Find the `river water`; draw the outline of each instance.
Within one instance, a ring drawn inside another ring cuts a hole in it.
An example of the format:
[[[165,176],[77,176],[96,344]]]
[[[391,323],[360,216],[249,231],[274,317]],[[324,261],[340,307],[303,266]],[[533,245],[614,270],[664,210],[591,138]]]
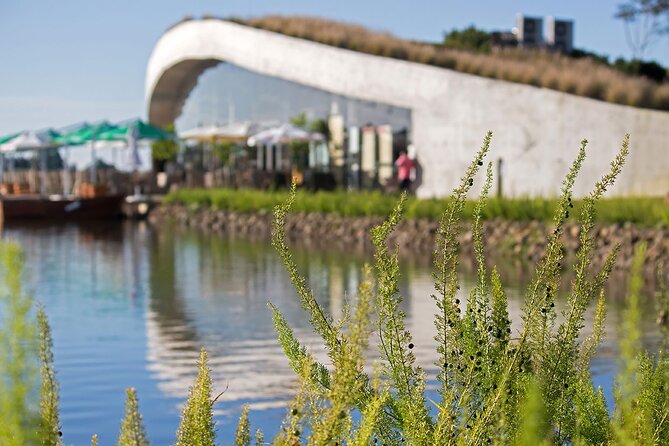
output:
[[[124,388],[136,387],[147,430],[153,445],[166,445],[174,442],[180,411],[196,372],[194,364],[203,345],[208,350],[216,392],[226,390],[215,406],[219,440],[230,442],[243,403],[250,403],[252,428],[262,428],[270,439],[279,428],[286,403],[294,392],[295,379],[276,340],[267,301],[278,306],[303,342],[322,356],[318,340],[312,333],[282,264],[268,243],[226,239],[215,235],[167,229],[155,230],[142,223],[123,222],[88,225],[23,225],[4,227],[3,238],[17,240],[25,247],[28,291],[45,306],[52,326],[57,377],[60,384],[62,432],[64,444],[85,445],[96,432],[102,444],[114,444],[124,410]],[[362,265],[371,258],[339,250],[327,251],[294,247],[294,255],[323,307],[335,316],[340,315],[347,299],[354,298]],[[431,271],[428,257],[403,260],[401,285],[408,328],[413,332],[416,357],[427,372],[429,387],[434,388],[435,352]],[[624,282],[614,280],[610,285],[606,338],[593,363],[594,379],[611,402],[617,354],[618,330],[623,306]],[[505,262],[501,271],[506,283],[514,329],[519,327],[519,313],[526,276]],[[653,302],[644,299],[643,319],[644,343],[652,350],[657,341]],[[474,280],[472,273],[463,272],[461,290],[463,298],[469,294]],[[586,325],[590,328],[593,311],[591,307]]]

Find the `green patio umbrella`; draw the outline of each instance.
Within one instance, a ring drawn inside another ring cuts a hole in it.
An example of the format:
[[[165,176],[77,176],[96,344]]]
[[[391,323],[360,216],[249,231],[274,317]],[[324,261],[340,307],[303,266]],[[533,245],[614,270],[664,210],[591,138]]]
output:
[[[96,139],[102,141],[126,141],[130,138],[137,140],[162,140],[173,139],[175,135],[160,128],[145,122],[139,119],[137,119],[117,124],[112,128],[99,133]]]
[[[99,135],[114,129],[117,127],[105,121],[98,124],[85,124],[80,128],[55,139],[55,142],[61,145],[81,145],[92,141],[96,141],[100,140]]]
[[[3,144],[10,141],[15,138],[19,136],[23,132],[20,132],[16,133],[2,137],[0,137],[0,144]]]
[[[102,132],[98,135],[98,139],[102,141],[121,141],[125,142],[132,158],[132,169],[135,173],[140,163],[137,143],[140,141],[155,140],[165,140],[174,139],[176,135],[138,119],[117,123],[115,128]]]
[[[95,183],[97,179],[97,174],[95,154],[95,142],[99,140],[99,135],[112,130],[117,127],[106,121],[96,124],[89,124],[87,123],[81,128],[61,136],[60,138],[56,138],[55,142],[61,145],[67,146],[82,145],[90,142],[92,161],[90,170],[91,176],[91,182]]]

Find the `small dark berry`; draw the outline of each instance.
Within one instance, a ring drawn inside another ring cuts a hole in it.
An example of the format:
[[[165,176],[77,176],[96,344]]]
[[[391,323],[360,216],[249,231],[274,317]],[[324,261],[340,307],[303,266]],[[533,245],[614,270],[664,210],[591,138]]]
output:
[[[568,389],[569,386],[568,383],[565,383],[564,386],[565,389]]]
[[[551,309],[552,308],[556,305],[552,302],[550,304]]]
[[[483,162],[482,161],[478,161],[478,165],[481,166],[483,165]]]
[[[298,414],[298,410],[294,408],[294,409],[291,410],[291,414],[294,416]]]
[[[469,181],[469,185],[472,186],[473,184],[473,179],[470,179]]]
[[[408,346],[409,349],[413,349],[414,345],[413,343],[409,343]]]
[[[460,299],[455,299],[455,304],[460,304]]]

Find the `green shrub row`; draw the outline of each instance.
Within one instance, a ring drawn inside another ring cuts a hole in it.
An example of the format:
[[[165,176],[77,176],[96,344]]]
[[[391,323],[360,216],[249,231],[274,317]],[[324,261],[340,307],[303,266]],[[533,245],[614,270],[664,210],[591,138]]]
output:
[[[383,194],[379,192],[346,192],[342,191],[309,193],[304,191],[298,191],[291,212],[322,213],[333,213],[344,216],[356,217],[369,216],[388,216],[399,196]],[[171,193],[165,199],[165,203],[179,203],[194,207],[209,207],[243,213],[262,212],[269,212],[277,205],[285,201],[288,196],[288,191],[265,191],[246,189],[182,189]],[[630,223],[646,226],[669,227],[669,205],[661,197],[627,197],[602,199],[598,203],[597,223]],[[485,220],[496,218],[515,221],[551,221],[553,211],[560,200],[543,198],[489,198],[480,216]],[[405,203],[405,217],[409,219],[423,218],[437,220],[451,199],[418,199],[410,196]],[[463,210],[463,219],[470,220],[474,217],[475,201],[466,200]],[[574,200],[574,211],[571,218],[573,221],[583,205],[581,200]]]

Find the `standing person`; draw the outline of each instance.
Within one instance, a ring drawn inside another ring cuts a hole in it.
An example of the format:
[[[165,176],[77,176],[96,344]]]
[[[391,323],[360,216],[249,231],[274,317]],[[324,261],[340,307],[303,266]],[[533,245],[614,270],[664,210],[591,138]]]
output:
[[[399,187],[400,191],[404,191],[409,192],[411,185],[411,176],[412,170],[415,166],[415,161],[408,157],[406,149],[402,149],[399,156],[395,162],[395,166],[396,166],[398,170],[397,175],[399,183]]]

